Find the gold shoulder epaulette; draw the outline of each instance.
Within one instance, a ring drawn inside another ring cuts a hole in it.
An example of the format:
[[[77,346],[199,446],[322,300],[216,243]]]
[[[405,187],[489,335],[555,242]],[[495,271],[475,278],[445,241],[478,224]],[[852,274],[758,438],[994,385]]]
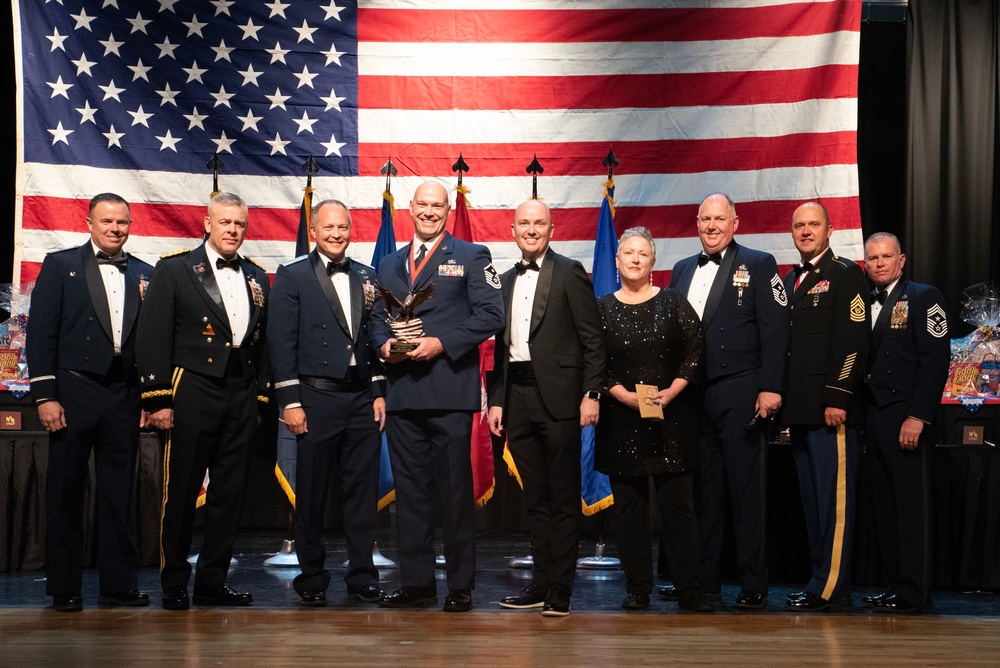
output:
[[[251,263],[259,268],[266,273],[267,270],[258,262],[252,258],[250,257],[246,257],[245,255],[245,259]]]
[[[186,248],[182,248],[160,255],[160,259],[168,258],[180,255],[188,252],[191,250]]]

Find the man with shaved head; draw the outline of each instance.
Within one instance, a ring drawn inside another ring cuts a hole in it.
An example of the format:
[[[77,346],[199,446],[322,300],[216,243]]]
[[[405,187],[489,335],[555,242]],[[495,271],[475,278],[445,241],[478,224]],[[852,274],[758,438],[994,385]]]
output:
[[[401,588],[379,600],[382,607],[407,608],[436,606],[434,535],[434,493],[438,498],[444,521],[444,548],[449,592],[444,605],[445,612],[470,611],[475,580],[474,505],[470,450],[472,415],[481,410],[479,345],[504,326],[500,278],[486,247],[455,239],[445,228],[450,210],[448,191],[439,183],[430,180],[417,187],[409,207],[414,226],[413,241],[381,261],[377,280],[402,303],[411,292],[432,288],[431,296],[413,309],[413,316],[421,321],[423,334],[406,342],[416,346],[407,352],[393,352],[397,337],[388,321],[398,313],[389,313],[386,299],[375,301],[370,320],[370,344],[387,364],[386,431],[396,490]]]
[[[871,334],[868,288],[861,268],[852,260],[836,256],[829,244],[833,231],[827,211],[819,202],[808,202],[799,206],[792,215],[792,239],[802,261],[785,276],[785,288],[789,295],[790,341],[782,420],[790,428],[793,456],[798,476],[812,562],[812,576],[803,591],[789,595],[785,608],[803,613],[852,607],[850,577],[854,524],[856,482],[864,413],[862,383]]]

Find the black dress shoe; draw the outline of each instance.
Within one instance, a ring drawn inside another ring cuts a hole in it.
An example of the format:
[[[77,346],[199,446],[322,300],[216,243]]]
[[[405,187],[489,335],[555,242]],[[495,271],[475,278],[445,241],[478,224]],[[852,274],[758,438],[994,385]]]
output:
[[[717,611],[707,595],[696,595],[678,602],[678,608],[682,611],[697,613],[713,613]]]
[[[327,601],[325,590],[321,588],[317,587],[305,590],[300,595],[300,604],[307,607],[326,607]]]
[[[455,589],[449,591],[444,603],[443,612],[465,612],[471,610],[472,606],[472,601],[471,592],[466,589]]]
[[[190,601],[186,589],[182,587],[172,587],[164,591],[162,601],[162,608],[169,610],[188,610],[190,606]]]
[[[380,600],[384,593],[377,584],[370,584],[366,586],[358,589],[350,589],[349,592],[354,599],[365,602],[376,602]]]
[[[827,611],[846,610],[852,608],[852,603],[849,597],[843,599],[833,600],[827,600],[816,594],[809,592],[805,592],[803,598],[793,599],[789,599],[786,603],[786,609],[799,612],[814,612]]]
[[[569,593],[559,586],[555,586],[548,589],[543,606],[542,615],[549,617],[563,617],[570,615],[570,597]]]
[[[887,591],[862,597],[861,602],[863,607],[872,607],[892,595]]]
[[[678,594],[675,586],[667,586],[660,589],[658,593],[658,598],[662,600],[669,601],[678,601]]]
[[[130,590],[128,591],[111,593],[109,594],[100,594],[98,600],[99,604],[117,606],[126,606],[143,607],[149,605],[150,599],[148,594],[137,590]]]
[[[621,603],[621,608],[627,610],[645,610],[649,608],[650,598],[648,594],[642,593],[628,593]]]
[[[532,582],[521,590],[520,595],[507,597],[500,600],[499,606],[512,609],[521,609],[538,608],[543,607],[546,598],[547,588],[539,584]]]
[[[237,592],[230,587],[226,582],[214,585],[194,588],[193,597],[194,603],[199,605],[216,606],[247,606],[252,604],[253,598],[250,593],[242,592]]]
[[[808,595],[806,591],[799,591],[797,592],[793,592],[787,595],[786,602],[804,598]]]
[[[768,600],[768,596],[763,592],[751,590],[742,590],[734,602],[734,609],[743,610],[761,610],[766,607]]]
[[[52,606],[53,610],[61,612],[78,612],[83,610],[83,599],[79,594],[66,593],[53,595],[53,602]]]
[[[907,599],[897,594],[891,594],[879,601],[873,602],[872,607],[873,611],[884,613],[907,614],[917,614],[922,611],[921,607],[913,603]]]
[[[403,587],[390,594],[385,594],[378,600],[378,605],[382,607],[399,608],[415,608],[436,606],[438,602],[435,588],[431,587]]]

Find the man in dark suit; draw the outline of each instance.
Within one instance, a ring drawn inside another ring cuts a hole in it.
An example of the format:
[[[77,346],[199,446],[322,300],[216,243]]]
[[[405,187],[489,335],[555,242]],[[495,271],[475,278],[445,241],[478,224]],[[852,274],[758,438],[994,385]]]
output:
[[[82,611],[82,506],[91,450],[95,456],[100,604],[140,606],[149,605],[149,596],[137,590],[137,555],[135,517],[131,514],[140,427],[145,426],[146,414],[141,411],[135,351],[135,330],[144,292],[154,268],[123,251],[132,222],[129,204],[117,194],[103,193],[91,199],[86,220],[92,237],[84,245],[46,255],[32,295],[27,330],[26,350],[31,374],[31,394],[37,405],[41,425],[50,432],[46,493],[46,540],[47,592],[52,598],[55,611]]]
[[[523,483],[532,544],[533,580],[519,595],[501,599],[500,606],[511,608],[543,608],[543,616],[564,616],[569,614],[572,585],[578,556],[581,482],[581,427],[597,424],[607,354],[601,321],[592,284],[581,264],[549,249],[553,228],[549,208],[539,200],[529,200],[516,208],[512,232],[523,259],[502,276],[506,324],[496,336],[494,376],[489,395],[489,421],[491,432],[500,437],[506,429],[509,448]]]
[[[379,298],[373,308],[370,330],[371,345],[387,363],[386,431],[397,495],[401,589],[383,597],[379,604],[385,607],[424,607],[436,605],[433,493],[437,493],[443,514],[445,555],[449,593],[443,610],[456,613],[471,609],[475,578],[474,505],[470,452],[472,414],[481,410],[479,345],[504,325],[500,278],[485,247],[458,240],[444,230],[450,209],[447,190],[438,182],[425,182],[417,188],[409,206],[415,229],[414,241],[381,260],[378,279],[381,285],[401,301],[412,291],[433,287],[432,296],[414,309],[414,315],[422,321],[423,335],[409,341],[417,347],[406,353],[390,351],[397,338],[389,324],[386,300]]]
[[[721,557],[727,496],[730,501],[736,539],[736,557],[741,589],[733,606],[741,610],[761,610],[767,605],[768,575],[766,544],[766,421],[780,409],[788,341],[787,296],[772,255],[741,246],[732,239],[739,225],[734,202],[726,195],[718,193],[707,196],[698,209],[697,228],[704,252],[677,262],[672,272],[670,286],[684,293],[701,318],[706,342],[706,379],[701,430],[700,512],[699,516],[702,556],[702,576],[708,596],[721,599]],[[754,428],[747,428],[751,420],[756,420]]]
[[[166,255],[158,262],[156,277],[149,288],[138,331],[137,352],[143,403],[154,426],[167,431],[164,465],[164,494],[161,521],[161,581],[164,609],[188,610],[187,584],[191,570],[187,557],[192,539],[196,502],[207,468],[210,480],[205,507],[204,541],[199,555],[194,586],[194,602],[201,605],[251,605],[252,595],[234,591],[226,582],[243,499],[250,445],[259,423],[258,412],[267,401],[270,379],[264,332],[269,281],[263,268],[238,253],[248,227],[248,210],[244,200],[228,192],[212,197],[204,223],[208,239],[195,249]]]
[[[868,288],[862,270],[854,261],[836,256],[830,248],[831,225],[826,209],[817,202],[808,202],[796,208],[792,218],[792,237],[802,262],[785,276],[785,288],[789,296],[790,342],[782,417],[783,423],[790,427],[793,457],[798,476],[812,562],[812,576],[804,591],[791,594],[785,604],[789,610],[806,612],[851,608],[850,565],[852,555],[857,471],[864,412],[862,381],[869,350],[871,329],[868,305]]]
[[[295,545],[302,571],[292,583],[304,606],[325,606],[330,574],[324,567],[326,552],[323,536],[323,523],[331,472],[337,467],[343,490],[343,518],[349,562],[344,578],[350,594],[361,601],[377,601],[382,594],[372,556],[377,522],[379,456],[385,404],[380,369],[373,384],[373,355],[368,346],[368,322],[375,295],[375,270],[345,256],[351,240],[351,216],[343,202],[328,199],[313,207],[311,226],[317,249],[308,255],[278,267],[271,293],[268,336],[276,397],[284,412],[284,424],[297,438],[295,489]]]
[[[944,300],[937,288],[907,280],[902,276],[906,258],[896,237],[887,233],[875,233],[865,243],[866,271],[874,286],[871,310],[873,325],[870,359],[865,377],[867,414],[863,463],[872,481],[880,549],[891,582],[884,592],[862,599],[879,612],[918,613],[929,605],[931,588],[929,510],[932,475],[931,460],[934,441],[930,426],[936,414],[949,367],[950,344]]]

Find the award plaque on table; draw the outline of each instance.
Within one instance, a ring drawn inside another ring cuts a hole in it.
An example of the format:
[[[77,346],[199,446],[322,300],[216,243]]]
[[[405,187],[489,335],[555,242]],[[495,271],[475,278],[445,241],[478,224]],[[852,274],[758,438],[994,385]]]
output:
[[[636,384],[636,390],[639,406],[640,416],[645,419],[664,420],[663,408],[659,403],[656,397],[659,392],[659,387],[652,385]]]
[[[392,330],[396,342],[390,344],[389,353],[407,353],[417,348],[417,344],[410,341],[424,336],[421,319],[414,315],[414,309],[431,297],[433,289],[433,282],[420,290],[411,290],[402,303],[387,289],[377,282],[375,287],[377,295],[383,299],[388,317],[387,322]],[[397,309],[396,316],[392,315],[393,309]]]

